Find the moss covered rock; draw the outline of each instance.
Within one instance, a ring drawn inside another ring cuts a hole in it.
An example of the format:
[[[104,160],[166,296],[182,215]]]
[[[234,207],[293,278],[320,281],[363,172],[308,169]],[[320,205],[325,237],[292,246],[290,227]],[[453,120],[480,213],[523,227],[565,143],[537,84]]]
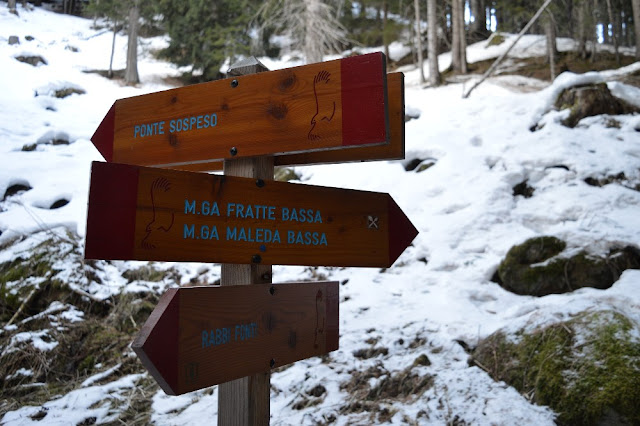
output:
[[[295,169],[288,167],[276,167],[274,173],[274,180],[279,181],[287,182],[293,180],[300,180],[301,176],[297,173],[296,173]]]
[[[489,38],[485,47],[496,46],[501,44],[504,43],[505,39],[504,35],[503,35],[499,33],[493,33]]]
[[[625,269],[640,269],[640,250],[631,246],[614,250],[607,257],[595,257],[583,251],[569,257],[557,256],[566,248],[566,243],[558,238],[546,236],[529,239],[522,244],[511,248],[499,266],[494,280],[506,289],[517,294],[539,296],[569,292],[584,287],[590,287],[602,289],[609,288],[620,276]]]
[[[555,107],[559,109],[570,108],[570,115],[562,121],[563,125],[574,128],[582,118],[604,114],[613,115],[636,113],[640,111],[636,108],[613,96],[605,83],[591,85],[571,87],[563,91],[556,101]]]
[[[504,381],[537,404],[549,406],[558,414],[558,425],[597,425],[610,424],[625,425],[640,424],[640,330],[637,324],[618,312],[606,310],[591,312],[585,312],[566,322],[558,323],[530,333],[521,328],[514,336],[507,336],[500,330],[479,343],[470,362],[482,367],[496,380]]]

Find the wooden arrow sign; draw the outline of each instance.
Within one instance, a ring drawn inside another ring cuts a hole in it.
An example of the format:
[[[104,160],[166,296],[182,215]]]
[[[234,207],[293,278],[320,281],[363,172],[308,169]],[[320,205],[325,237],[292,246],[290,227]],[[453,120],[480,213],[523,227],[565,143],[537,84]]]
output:
[[[167,394],[178,395],[262,372],[313,356],[322,355],[337,349],[339,333],[338,282],[316,282],[310,283],[253,285],[220,287],[216,286],[173,288],[166,292],[134,341],[132,347],[145,366]]]
[[[91,139],[94,144],[108,162],[156,166],[172,166],[210,162],[214,160],[253,156],[312,151],[388,143],[389,125],[387,113],[385,59],[381,52],[269,72],[226,79],[118,100],[113,105]]]
[[[388,194],[278,182],[118,164],[93,162],[86,234],[85,258],[107,259],[210,262],[245,264],[249,263],[338,266],[390,267],[418,233],[415,228]]]
[[[390,136],[388,144],[370,146],[370,145],[354,147],[349,149],[337,149],[281,155],[274,157],[274,165],[279,166],[322,164],[328,164],[385,160],[396,160],[405,158],[405,117],[404,94],[404,73],[392,73],[387,75],[387,87],[388,111],[390,126]],[[218,161],[209,163],[195,163],[171,167],[179,170],[200,171],[215,171],[223,169],[223,161]]]

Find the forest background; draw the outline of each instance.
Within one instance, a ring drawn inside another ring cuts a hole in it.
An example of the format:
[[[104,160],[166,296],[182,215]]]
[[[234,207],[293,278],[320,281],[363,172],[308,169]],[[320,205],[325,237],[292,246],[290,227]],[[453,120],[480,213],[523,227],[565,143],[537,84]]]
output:
[[[289,41],[291,49],[302,51],[306,63],[320,62],[325,54],[371,46],[383,46],[388,59],[390,44],[396,40],[411,48],[411,53],[394,66],[404,65],[408,62],[421,63],[424,57],[429,59],[429,83],[436,86],[442,80],[437,65],[437,53],[452,51],[451,71],[464,74],[470,71],[466,59],[466,45],[489,37],[492,32],[520,33],[537,12],[544,10],[528,29],[529,33],[546,35],[551,80],[564,68],[562,64],[556,69],[558,58],[557,37],[572,37],[578,44],[577,53],[582,60],[589,58],[592,63],[608,59],[597,54],[597,45],[602,43],[614,45],[616,63],[620,65],[619,46],[640,46],[640,0],[549,0],[545,2],[521,0],[364,0],[357,2],[345,0],[216,0],[88,0],[55,0],[54,5],[63,12],[88,16],[107,24],[115,36],[119,31],[126,31],[129,37],[127,64],[123,77],[128,84],[139,83],[137,68],[138,35],[169,34],[169,45],[160,53],[163,58],[190,69],[185,76],[187,82],[208,81],[224,77],[224,66],[248,55],[277,57],[280,53],[283,35]],[[16,0],[8,0],[9,9],[16,12]],[[636,49],[635,60],[640,59],[640,49]],[[114,76],[111,64],[108,76]]]

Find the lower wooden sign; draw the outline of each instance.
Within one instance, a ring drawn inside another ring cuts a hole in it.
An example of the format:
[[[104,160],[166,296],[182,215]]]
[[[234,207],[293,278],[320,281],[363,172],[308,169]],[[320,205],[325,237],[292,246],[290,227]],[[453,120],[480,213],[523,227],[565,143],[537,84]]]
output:
[[[260,284],[241,286],[213,286],[172,288],[165,293],[131,346],[144,365],[168,395],[178,395],[262,372],[313,356],[322,355],[338,349],[339,327],[339,282],[307,282],[309,283]]]

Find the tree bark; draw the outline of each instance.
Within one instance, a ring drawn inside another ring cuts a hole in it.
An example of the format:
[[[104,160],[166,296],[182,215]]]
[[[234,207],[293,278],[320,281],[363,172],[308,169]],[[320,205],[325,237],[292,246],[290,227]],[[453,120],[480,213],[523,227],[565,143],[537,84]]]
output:
[[[632,38],[633,31],[631,27],[632,27],[632,23],[633,19],[629,16],[625,16],[626,21],[625,26],[626,39],[626,43],[625,45],[630,48],[633,44],[633,36]]]
[[[470,5],[471,13],[473,17],[473,21],[470,25],[470,34],[473,40],[480,40],[486,38],[487,33],[486,22],[486,9],[484,4],[484,0],[470,0]]]
[[[464,16],[465,4],[465,0],[462,0],[459,6],[458,23],[458,29],[460,32],[459,40],[460,44],[460,49],[459,53],[460,55],[461,73],[466,74],[468,71],[468,67],[466,53],[466,48],[467,44],[466,39],[466,33]]]
[[[133,4],[129,11],[129,15],[128,19],[129,27],[126,65],[125,76],[125,80],[126,84],[133,85],[139,83],[139,78],[137,66],[137,55],[138,33],[138,26],[139,16],[138,1],[136,0]]]
[[[425,83],[425,79],[423,66],[424,64],[422,44],[421,22],[420,19],[420,9],[419,0],[414,0],[415,24],[416,39],[417,59],[417,66],[419,70],[420,83],[421,85]],[[431,60],[431,56],[429,51],[429,60]],[[429,21],[429,30],[431,25]]]
[[[547,9],[547,18],[545,22],[545,28],[547,49],[547,53],[550,69],[550,80],[554,82],[556,75],[556,66],[555,68],[556,60],[557,47],[556,38],[556,23],[553,14]]]
[[[618,40],[616,32],[617,32],[617,26],[615,21],[611,4],[611,0],[606,0],[607,9],[608,13],[609,21],[611,25],[611,35],[613,40],[615,53],[616,63],[620,66],[620,62],[619,47]],[[604,31],[607,32],[609,31]]]
[[[323,45],[319,43],[318,36],[314,31],[308,31],[305,31],[304,40],[304,51],[307,64],[321,62],[323,58]],[[307,28],[313,28],[315,24],[314,20],[318,19],[320,15],[320,0],[303,0],[305,12],[304,14],[305,26]]]
[[[635,59],[640,61],[640,0],[632,0],[633,16],[635,35]]]
[[[586,25],[587,27],[586,18],[586,1],[582,1],[577,8],[578,20],[578,32],[577,36],[578,46],[578,52],[583,60],[587,58],[586,37],[587,39],[586,30]]]
[[[439,71],[438,56],[438,44],[437,31],[438,27],[437,12],[437,4],[436,0],[427,0],[428,39],[428,49],[429,71],[429,80],[432,86],[436,86],[441,83],[441,79]]]
[[[592,64],[596,62],[598,41],[597,38],[596,28],[598,21],[597,15],[599,6],[598,4],[598,0],[593,0],[592,11],[591,17],[592,17],[591,25],[588,25],[591,29],[592,51],[590,61]]]
[[[452,34],[452,45],[451,49],[452,61],[452,69],[456,72],[460,72],[461,67],[460,60],[460,53],[459,55],[460,44],[459,39],[460,33],[458,30],[458,24],[459,4],[460,0],[452,0],[451,20]]]
[[[113,31],[112,44],[110,58],[108,74],[108,78],[112,78],[113,76],[113,60],[114,56],[116,39],[117,31],[117,23],[113,22]]]
[[[8,0],[8,8],[10,13],[17,15],[16,2],[16,0]]]
[[[464,22],[464,0],[453,0],[452,3],[452,65],[454,72],[467,73],[466,54],[466,46]]]

